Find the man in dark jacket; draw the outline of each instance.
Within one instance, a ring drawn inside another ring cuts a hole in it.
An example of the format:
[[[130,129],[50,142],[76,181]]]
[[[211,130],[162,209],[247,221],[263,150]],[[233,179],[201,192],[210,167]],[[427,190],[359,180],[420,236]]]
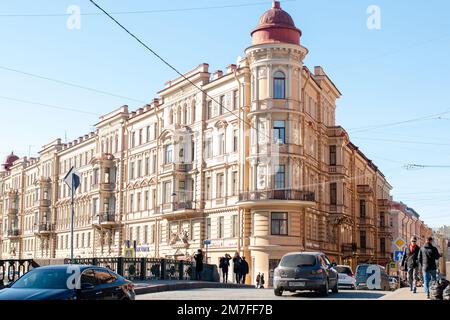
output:
[[[220,258],[220,261],[219,266],[222,271],[223,278],[223,282],[226,283],[227,283],[228,279],[228,272],[230,264],[229,261],[232,259],[230,255],[229,254],[225,254],[225,256]]]
[[[420,251],[420,247],[416,244],[417,242],[417,237],[412,235],[409,245],[405,247],[401,264],[406,272],[407,270],[408,281],[410,286],[410,290],[416,293],[417,282],[418,278],[419,265],[418,260],[418,256]]]
[[[430,298],[429,288],[430,280],[436,281],[436,271],[437,267],[436,262],[441,256],[438,251],[436,247],[434,247],[432,243],[434,238],[429,237],[425,245],[421,249],[418,256],[418,260],[422,267],[424,282],[424,288],[426,295],[427,293],[427,298]]]
[[[249,266],[246,260],[245,261],[245,257],[242,257],[241,266],[241,272],[242,284],[245,284],[246,275],[249,273]]]
[[[196,280],[201,280],[201,274],[203,270],[203,253],[201,249],[198,249],[197,253],[194,256],[194,257],[196,263],[195,268],[196,276]]]
[[[242,260],[238,252],[235,252],[235,254],[232,260],[233,262],[233,271],[235,275],[236,283],[239,284],[241,279],[241,262]]]

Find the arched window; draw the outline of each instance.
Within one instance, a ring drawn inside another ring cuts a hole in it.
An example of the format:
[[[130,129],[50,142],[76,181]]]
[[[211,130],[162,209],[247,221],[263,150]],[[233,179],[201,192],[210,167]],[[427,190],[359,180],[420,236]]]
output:
[[[285,75],[282,71],[278,71],[274,74],[273,79],[273,85],[274,99],[285,99],[285,82],[286,80]]]

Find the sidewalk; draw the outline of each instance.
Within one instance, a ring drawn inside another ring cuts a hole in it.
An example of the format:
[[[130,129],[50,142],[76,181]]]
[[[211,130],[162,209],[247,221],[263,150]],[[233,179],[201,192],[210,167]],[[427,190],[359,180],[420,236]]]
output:
[[[409,287],[405,287],[405,288],[398,289],[380,298],[380,300],[428,300],[424,292],[424,288],[422,287],[418,287],[417,289],[417,293],[414,294],[410,289]]]
[[[230,288],[234,289],[239,288],[255,288],[255,286],[253,285],[237,284],[229,282],[230,283],[213,282],[201,281],[179,280],[152,280],[150,281],[133,281],[135,287],[135,291],[137,295],[142,294],[159,292],[166,291],[170,291],[191,289],[212,288]]]

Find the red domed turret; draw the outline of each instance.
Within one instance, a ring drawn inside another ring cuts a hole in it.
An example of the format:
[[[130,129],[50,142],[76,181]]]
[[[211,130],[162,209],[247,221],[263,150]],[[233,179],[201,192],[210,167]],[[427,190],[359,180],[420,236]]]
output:
[[[281,9],[280,2],[275,0],[271,9],[267,11],[262,15],[256,28],[251,32],[253,45],[268,43],[281,43],[300,44],[301,31],[296,27],[292,18],[288,13]]]
[[[4,170],[9,171],[14,162],[20,158],[13,154],[13,151],[11,154],[7,156],[3,165],[2,166]]]

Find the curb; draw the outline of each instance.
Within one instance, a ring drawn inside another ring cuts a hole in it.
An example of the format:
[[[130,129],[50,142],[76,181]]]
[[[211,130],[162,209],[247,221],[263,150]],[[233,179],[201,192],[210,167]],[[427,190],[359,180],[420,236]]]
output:
[[[242,288],[251,289],[249,288],[255,289],[255,286],[252,285],[236,284],[213,283],[215,282],[205,283],[199,282],[201,283],[186,283],[164,284],[150,285],[148,286],[135,288],[136,295],[161,292],[168,291],[185,290],[192,289],[217,288]]]

